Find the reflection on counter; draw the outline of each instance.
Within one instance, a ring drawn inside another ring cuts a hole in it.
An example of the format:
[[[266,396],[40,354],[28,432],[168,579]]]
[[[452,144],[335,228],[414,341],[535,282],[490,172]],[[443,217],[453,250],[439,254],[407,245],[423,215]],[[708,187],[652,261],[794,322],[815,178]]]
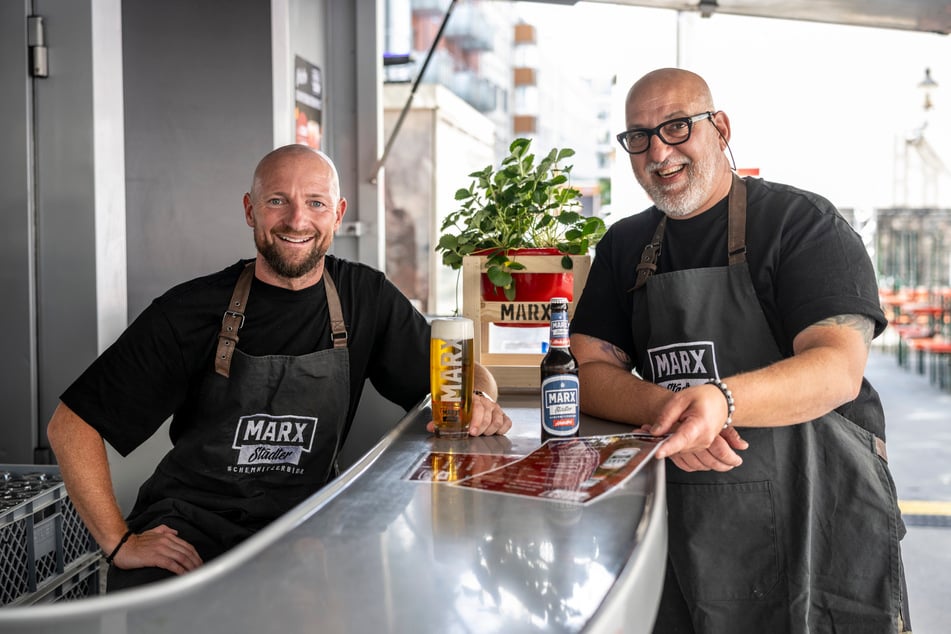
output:
[[[0,630],[28,634],[102,634],[113,630],[181,634],[201,623],[202,634],[265,631],[378,632],[507,633],[540,630],[548,632],[650,632],[663,578],[666,544],[662,463],[648,459],[641,471],[613,480],[608,492],[584,503],[560,494],[553,497],[495,492],[464,484],[494,474],[525,478],[516,470],[532,463],[522,459],[540,448],[537,397],[529,397],[530,406],[507,405],[515,426],[506,437],[474,438],[444,442],[424,432],[429,413],[423,405],[410,412],[384,441],[328,486],[231,551],[185,576],[92,599],[50,606],[41,612],[23,608],[0,609]],[[637,459],[603,440],[613,434],[625,435],[631,428],[585,418],[581,434],[606,434],[599,440],[591,437],[552,444],[537,456],[547,455],[550,464],[537,477],[547,491],[595,491],[608,472],[621,473]]]

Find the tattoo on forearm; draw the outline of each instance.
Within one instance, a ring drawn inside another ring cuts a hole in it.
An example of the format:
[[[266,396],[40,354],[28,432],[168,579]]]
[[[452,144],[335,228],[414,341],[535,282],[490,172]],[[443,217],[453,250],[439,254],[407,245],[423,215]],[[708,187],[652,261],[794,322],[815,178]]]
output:
[[[572,340],[576,338],[585,342],[585,344],[597,349],[599,358],[604,359],[612,357],[623,367],[629,371],[633,366],[630,358],[626,352],[609,342],[588,335],[576,334],[572,334]]]
[[[866,347],[870,347],[874,333],[874,322],[867,316],[852,314],[845,314],[831,317],[819,321],[814,324],[816,326],[845,326],[853,329],[861,334]]]
[[[612,355],[629,370],[632,366],[630,358],[623,350],[607,342],[602,342],[602,350]]]

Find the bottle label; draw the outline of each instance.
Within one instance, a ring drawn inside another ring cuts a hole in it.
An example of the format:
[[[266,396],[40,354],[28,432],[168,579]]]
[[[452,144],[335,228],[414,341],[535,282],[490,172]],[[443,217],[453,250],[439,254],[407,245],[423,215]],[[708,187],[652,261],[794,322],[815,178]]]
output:
[[[570,436],[575,434],[579,431],[580,421],[579,380],[576,375],[568,374],[549,376],[541,384],[542,425],[545,432],[555,436]]]
[[[550,324],[550,345],[553,347],[569,347],[569,324],[568,313],[560,311],[552,313]]]

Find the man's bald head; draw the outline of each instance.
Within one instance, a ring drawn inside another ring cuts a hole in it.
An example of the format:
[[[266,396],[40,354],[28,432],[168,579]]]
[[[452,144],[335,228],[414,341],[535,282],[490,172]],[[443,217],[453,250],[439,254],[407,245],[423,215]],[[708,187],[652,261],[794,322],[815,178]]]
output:
[[[661,98],[677,101],[684,104],[689,103],[693,110],[702,111],[715,110],[712,95],[708,85],[704,79],[695,73],[683,69],[673,68],[661,68],[648,73],[635,82],[628,91],[626,103],[630,106],[638,107],[644,102],[648,102]]]
[[[276,148],[263,157],[255,168],[250,192],[254,195],[258,191],[262,176],[284,161],[310,156],[314,156],[325,163],[330,172],[331,178],[332,195],[338,200],[340,196],[339,176],[333,161],[324,152],[302,144],[292,144]]]

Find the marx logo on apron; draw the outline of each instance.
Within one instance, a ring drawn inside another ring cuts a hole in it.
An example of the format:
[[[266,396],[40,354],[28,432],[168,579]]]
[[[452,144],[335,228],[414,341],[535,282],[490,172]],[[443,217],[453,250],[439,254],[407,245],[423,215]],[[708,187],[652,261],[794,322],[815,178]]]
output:
[[[311,451],[317,427],[317,418],[296,416],[275,416],[267,414],[257,414],[249,416],[242,416],[238,421],[233,448],[239,450],[237,464],[249,466],[260,465],[289,464],[298,465],[303,454]]]
[[[716,366],[714,346],[713,341],[694,341],[667,345],[648,349],[648,356],[653,374],[653,382],[673,392],[680,391],[692,386],[698,386],[718,377]]]

